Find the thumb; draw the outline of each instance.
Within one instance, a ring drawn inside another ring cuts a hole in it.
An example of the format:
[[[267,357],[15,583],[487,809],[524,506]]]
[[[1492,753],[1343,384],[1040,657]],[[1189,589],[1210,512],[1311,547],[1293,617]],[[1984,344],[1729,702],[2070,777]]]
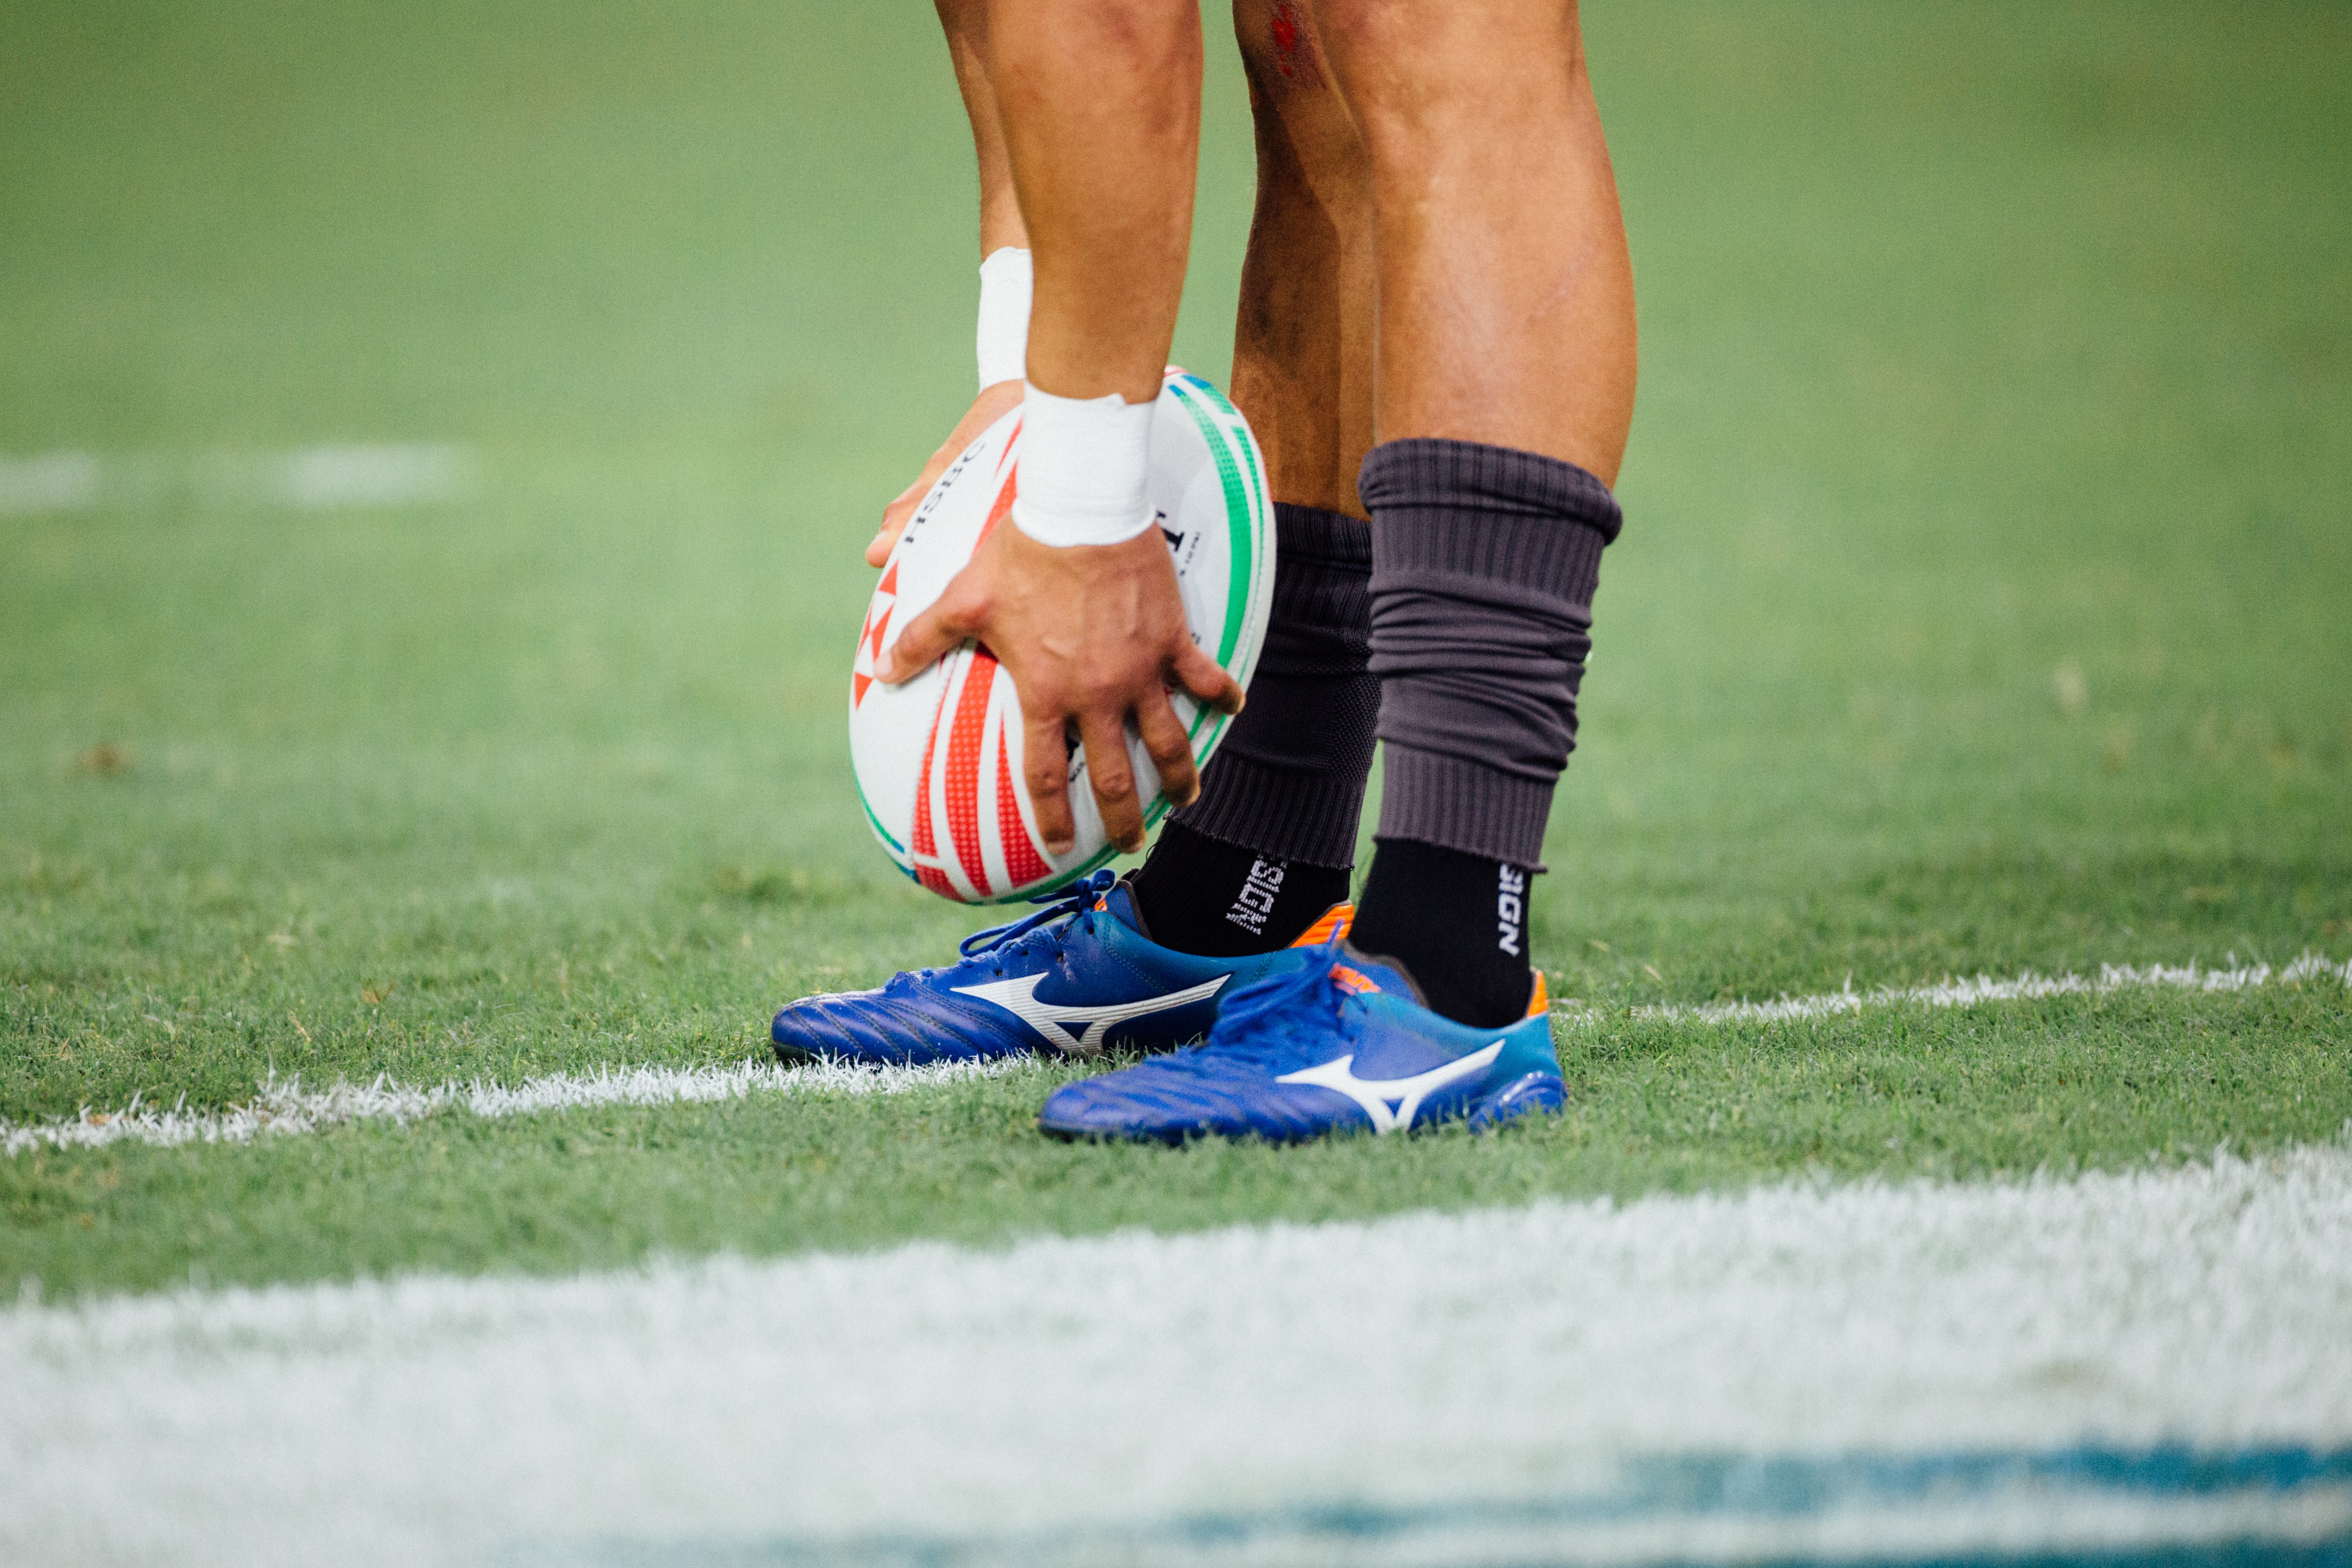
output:
[[[912,678],[978,632],[976,606],[957,592],[961,574],[940,599],[905,626],[884,658],[877,676],[886,684],[896,685]]]

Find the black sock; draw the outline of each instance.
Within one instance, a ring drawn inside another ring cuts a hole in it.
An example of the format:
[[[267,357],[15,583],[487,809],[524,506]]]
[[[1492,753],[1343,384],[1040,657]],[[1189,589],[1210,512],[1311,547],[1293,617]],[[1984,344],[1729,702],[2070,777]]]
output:
[[[1145,864],[1130,878],[1130,889],[1151,940],[1198,957],[1255,955],[1286,946],[1306,931],[1330,906],[1348,898],[1349,873],[1346,869],[1271,859],[1171,821],[1164,828]]]
[[[1380,839],[1348,942],[1368,956],[1396,959],[1422,988],[1423,1002],[1442,1016],[1475,1028],[1502,1027],[1526,1016],[1533,982],[1527,949],[1529,868],[1412,839]]]
[[[1264,647],[1248,689],[1248,703],[1202,771],[1200,799],[1173,819],[1205,837],[1254,849],[1274,860],[1343,869],[1351,865],[1373,750],[1381,686],[1370,673],[1371,544],[1370,523],[1340,514],[1276,501],[1277,552],[1272,602]]]

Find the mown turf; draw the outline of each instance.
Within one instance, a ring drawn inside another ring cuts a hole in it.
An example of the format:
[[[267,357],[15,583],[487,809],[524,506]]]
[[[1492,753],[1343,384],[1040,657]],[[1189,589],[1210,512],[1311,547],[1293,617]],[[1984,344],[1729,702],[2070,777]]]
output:
[[[972,920],[898,881],[867,840],[846,781],[841,680],[869,576],[856,558],[872,520],[966,395],[972,255],[961,113],[923,7],[499,7],[456,14],[12,6],[0,27],[0,456],[80,448],[140,479],[93,511],[0,516],[0,1119],[147,1099],[234,1101],[268,1073],[435,1080],[625,1061],[740,1059],[781,999],[940,958]],[[1643,291],[1643,384],[1577,757],[1555,813],[1535,950],[1560,994],[1610,1005],[2128,962],[2352,954],[2352,212],[2340,198],[2352,16],[2301,6],[1910,9],[1666,4],[1587,18]],[[0,1271],[88,1283],[311,1275],[421,1262],[559,1267],[654,1246],[787,1247],[1019,1225],[1091,1227],[1724,1179],[1801,1167],[1925,1169],[1860,1069],[1801,1072],[1805,1031],[1759,1033],[1720,1071],[1707,1037],[1583,1058],[1580,1121],[1514,1139],[1167,1157],[1024,1148],[1041,1077],[922,1101],[802,1102],[341,1133],[298,1147],[21,1157],[8,1171]],[[2351,1114],[2343,998],[2032,1010],[2014,1027],[1979,1012],[1962,1075],[1935,1033],[1836,1037],[1942,1109],[1926,1145],[1969,1170],[2328,1135]],[[205,485],[208,457],[352,440],[452,440],[474,453],[474,491],[443,506],[303,514]],[[1179,358],[1220,376],[1249,193],[1248,132],[1233,69],[1214,59],[1198,240]],[[1004,1162],[1024,1197],[1004,1211],[886,1195]],[[2075,1063],[2043,1119],[1994,1072],[2008,1051]],[[779,1197],[761,1173],[832,1141],[831,1163]],[[574,1125],[637,1153],[589,1163],[548,1152]],[[1761,1143],[1719,1138],[1742,1104]],[[2196,1075],[2221,1037],[2242,1065]]]
[[[985,1244],[1045,1231],[1175,1230],[1243,1220],[1347,1218],[1406,1209],[1606,1194],[1622,1197],[1807,1176],[1952,1176],[2125,1166],[2352,1134],[2352,1034],[2340,980],[2243,996],[2120,995],[1945,1012],[1906,1007],[1826,1021],[1731,1027],[1649,1021],[1567,1027],[1561,1055],[1574,1104],[1566,1115],[1479,1138],[1455,1128],[1402,1140],[1357,1135],[1299,1149],[1213,1141],[1181,1148],[1060,1144],[1034,1131],[1037,1102],[1076,1068],[1038,1063],[990,1081],[885,1097],[756,1096],[740,1101],[485,1121],[459,1112],[411,1124],[266,1139],[254,1145],[28,1153],[0,1168],[0,1208],[12,1228],[7,1263],[50,1291],[412,1270],[557,1269],[668,1254],[864,1247],[919,1235]]]

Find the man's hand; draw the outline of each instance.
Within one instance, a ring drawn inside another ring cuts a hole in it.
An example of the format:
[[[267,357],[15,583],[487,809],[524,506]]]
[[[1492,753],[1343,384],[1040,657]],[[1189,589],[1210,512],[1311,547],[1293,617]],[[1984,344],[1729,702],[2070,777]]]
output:
[[[966,447],[1005,413],[1023,403],[1024,385],[1021,380],[1005,380],[983,388],[943,445],[933,454],[915,480],[885,508],[880,530],[865,550],[866,563],[878,569],[886,564],[888,554],[930,487]]]
[[[1091,784],[1108,835],[1125,852],[1139,850],[1144,839],[1143,810],[1125,741],[1124,725],[1131,717],[1171,803],[1189,805],[1200,791],[1189,738],[1170,700],[1171,683],[1226,713],[1239,712],[1244,698],[1237,682],[1191,639],[1168,547],[1156,528],[1118,545],[1056,548],[1038,543],[1008,521],[992,531],[971,560],[930,607],[905,626],[878,675],[888,684],[907,680],[966,639],[979,638],[1011,675],[1021,700],[1024,723],[1024,779],[1046,850],[1065,854],[1076,837],[1068,796],[1067,728],[1074,723],[1087,752]]]

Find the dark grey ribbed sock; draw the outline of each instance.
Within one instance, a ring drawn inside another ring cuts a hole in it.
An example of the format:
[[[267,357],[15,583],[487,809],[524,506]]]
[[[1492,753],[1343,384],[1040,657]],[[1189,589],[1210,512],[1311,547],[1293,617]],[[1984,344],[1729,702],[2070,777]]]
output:
[[[1528,880],[1541,868],[1542,840],[1556,782],[1572,747],[1601,551],[1622,528],[1622,513],[1606,486],[1581,468],[1537,454],[1452,440],[1412,439],[1379,446],[1365,459],[1359,489],[1374,519],[1372,672],[1382,681],[1379,736],[1387,748],[1379,846],[1350,942],[1402,962],[1440,1014],[1482,1027],[1506,1024],[1524,1011],[1531,983],[1524,937]]]
[[[1373,516],[1372,672],[1382,683],[1378,736],[1388,747],[1380,838],[1412,838],[1520,866],[1538,866],[1552,792],[1575,741],[1577,698],[1590,646],[1591,608],[1602,548],[1622,527],[1622,515],[1607,487],[1581,468],[1537,454],[1447,439],[1387,442],[1367,456],[1359,488]]]

